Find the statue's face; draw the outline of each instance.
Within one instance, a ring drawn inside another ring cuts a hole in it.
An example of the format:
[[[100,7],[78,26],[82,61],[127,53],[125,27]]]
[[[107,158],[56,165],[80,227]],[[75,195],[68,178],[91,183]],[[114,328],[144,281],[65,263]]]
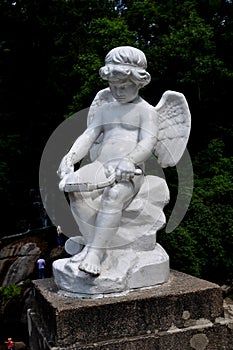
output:
[[[116,81],[109,82],[109,86],[113,96],[118,102],[123,104],[131,102],[138,96],[139,86],[127,78],[128,79],[124,79]]]

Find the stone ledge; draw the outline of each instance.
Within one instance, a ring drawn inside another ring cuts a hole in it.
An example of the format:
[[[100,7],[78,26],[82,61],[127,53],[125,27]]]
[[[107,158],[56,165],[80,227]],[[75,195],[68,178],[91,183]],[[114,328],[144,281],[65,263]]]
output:
[[[148,350],[210,350],[233,350],[233,344],[232,339],[233,335],[233,319],[222,318],[221,320],[212,323],[207,320],[197,320],[197,325],[181,329],[172,326],[169,330],[160,332],[155,331],[154,333],[148,332],[146,334],[138,336],[107,340],[93,343],[85,345],[75,344],[68,345],[67,347],[54,346],[50,345],[46,338],[42,333],[33,332],[33,342],[37,341],[37,346],[33,345],[33,349],[44,350],[124,350],[139,350],[143,349]],[[38,330],[38,325],[35,321],[34,315],[31,315],[34,330]]]
[[[129,339],[121,339],[116,342],[116,341],[97,343],[82,347],[75,346],[68,349],[77,350],[79,349],[84,350],[116,350],[116,345],[118,350],[137,350],[141,349],[152,350],[205,350],[233,350],[233,345],[232,341],[233,331],[228,322],[224,325],[217,323],[211,325],[207,322],[199,327],[190,327],[183,329],[170,330],[153,334],[144,335],[143,337],[133,337]],[[64,348],[59,348],[59,350],[69,350]],[[233,325],[233,318],[230,323],[230,325]]]
[[[79,349],[92,349],[96,343],[95,349],[116,349],[116,343],[119,350],[136,349],[136,347],[120,347],[119,343],[126,344],[141,343],[143,349],[156,349],[153,344],[160,342],[168,336],[173,338],[189,331],[194,333],[200,331],[194,327],[197,320],[204,323],[203,328],[213,329],[216,318],[223,319],[223,302],[221,288],[217,285],[177,271],[171,271],[171,277],[169,282],[149,289],[132,291],[128,295],[114,298],[110,297],[94,300],[71,298],[58,295],[56,287],[52,279],[38,280],[34,281],[35,301],[31,308],[34,315],[34,328],[39,326],[47,343],[62,348],[72,349],[72,345]],[[44,350],[34,346],[33,350]],[[165,346],[157,349],[167,349]],[[109,346],[113,341],[114,347]],[[148,348],[144,345],[148,341]],[[104,343],[110,344],[104,347]]]

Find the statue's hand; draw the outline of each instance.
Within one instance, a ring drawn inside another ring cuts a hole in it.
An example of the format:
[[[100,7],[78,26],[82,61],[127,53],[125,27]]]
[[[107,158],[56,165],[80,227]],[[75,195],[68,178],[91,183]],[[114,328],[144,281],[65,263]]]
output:
[[[110,160],[109,162],[107,162],[104,166],[105,170],[105,174],[107,178],[108,178],[115,173],[115,164],[114,166]]]
[[[135,175],[135,169],[136,171],[135,165],[127,158],[123,158],[125,159],[120,160],[115,170],[116,180],[119,181],[130,181]]]
[[[57,171],[58,176],[62,179],[65,177],[67,177],[67,175],[73,172],[74,172],[74,165],[72,164],[71,157],[68,155],[66,155],[62,160],[59,167]]]
[[[66,183],[66,180],[67,176],[62,177],[64,178],[59,182],[59,189],[60,191],[64,191]]]

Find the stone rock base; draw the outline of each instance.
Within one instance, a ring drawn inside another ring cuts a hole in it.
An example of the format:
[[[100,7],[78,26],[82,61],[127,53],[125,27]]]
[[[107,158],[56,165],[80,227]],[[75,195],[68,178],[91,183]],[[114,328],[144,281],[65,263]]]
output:
[[[91,276],[79,270],[78,267],[82,259],[82,252],[70,258],[60,259],[53,263],[53,272],[55,282],[59,289],[59,293],[63,295],[74,296],[88,298],[100,298],[105,296],[102,294],[121,293],[126,294],[131,290],[137,288],[142,288],[163,283],[168,281],[170,272],[169,263],[169,257],[163,248],[157,242],[153,250],[140,252],[135,251],[131,249],[126,250],[124,249],[109,250],[108,254],[102,265],[102,271],[100,276],[96,277]]]
[[[224,308],[221,289],[218,285],[175,271],[171,271],[171,276],[167,283],[145,290],[135,290],[124,296],[116,297],[107,297],[99,299],[81,299],[58,295],[56,286],[53,279],[38,280],[34,282],[34,299],[31,308],[28,312],[28,319],[30,348],[34,350],[139,350],[206,350],[233,350],[233,309]]]

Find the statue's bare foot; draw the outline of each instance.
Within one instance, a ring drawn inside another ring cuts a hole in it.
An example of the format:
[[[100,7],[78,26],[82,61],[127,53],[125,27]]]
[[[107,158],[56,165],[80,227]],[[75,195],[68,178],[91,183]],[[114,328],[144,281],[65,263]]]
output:
[[[93,276],[97,276],[100,275],[101,269],[100,258],[97,252],[95,251],[89,251],[81,263],[80,262],[79,268],[80,270],[85,272]]]

